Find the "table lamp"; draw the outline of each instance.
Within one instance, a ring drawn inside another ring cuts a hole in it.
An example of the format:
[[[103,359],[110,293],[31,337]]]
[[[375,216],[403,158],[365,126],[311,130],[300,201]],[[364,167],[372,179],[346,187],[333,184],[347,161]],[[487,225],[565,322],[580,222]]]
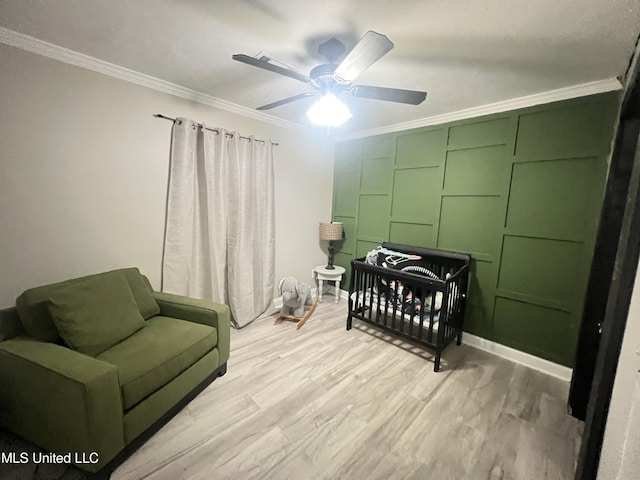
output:
[[[335,269],[333,262],[334,249],[333,242],[339,240],[343,239],[343,222],[320,222],[319,227],[319,236],[321,240],[329,240],[329,251],[328,264],[325,268],[329,270]]]

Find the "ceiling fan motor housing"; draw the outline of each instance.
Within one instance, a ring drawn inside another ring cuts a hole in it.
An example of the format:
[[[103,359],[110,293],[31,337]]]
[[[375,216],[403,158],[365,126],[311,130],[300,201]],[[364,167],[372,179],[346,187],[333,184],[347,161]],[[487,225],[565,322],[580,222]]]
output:
[[[318,53],[325,58],[331,64],[335,64],[345,51],[345,47],[343,43],[334,37],[326,41],[319,45],[318,49]]]
[[[329,63],[330,64],[322,64],[315,67],[311,70],[309,76],[321,85],[332,85],[337,83],[346,85],[351,82],[343,82],[340,78],[336,77],[334,73],[337,66],[338,65]]]

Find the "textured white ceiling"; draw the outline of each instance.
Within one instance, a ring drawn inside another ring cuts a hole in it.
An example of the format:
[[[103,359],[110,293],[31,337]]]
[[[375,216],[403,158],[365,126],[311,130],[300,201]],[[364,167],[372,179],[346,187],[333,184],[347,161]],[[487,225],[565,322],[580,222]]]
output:
[[[353,83],[428,91],[427,101],[417,107],[353,98],[348,102],[354,116],[341,130],[341,134],[373,129],[595,81],[619,77],[625,73],[640,29],[640,0],[354,0],[239,0],[221,1],[199,0],[0,0],[0,26],[249,108],[309,90],[303,83],[230,60],[233,53],[255,54],[263,51],[306,72],[323,60],[317,56],[317,45],[335,35],[350,49],[365,31],[372,30],[385,34],[395,43],[395,48]],[[307,99],[269,111],[275,117],[306,125],[305,111],[313,100]]]

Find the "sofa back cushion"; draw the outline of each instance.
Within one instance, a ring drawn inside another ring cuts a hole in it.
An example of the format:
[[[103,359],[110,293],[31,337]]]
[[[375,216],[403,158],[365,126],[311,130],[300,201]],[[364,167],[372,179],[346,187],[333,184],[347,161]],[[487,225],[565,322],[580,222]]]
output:
[[[115,271],[91,277],[59,287],[50,293],[46,303],[49,312],[60,335],[68,346],[82,353],[95,356],[128,337],[145,326],[144,322],[123,271]]]
[[[159,306],[154,296],[152,287],[147,277],[141,274],[138,268],[129,268],[121,270],[125,275],[125,276],[137,305],[142,316],[145,320],[159,314],[160,310]]]
[[[60,342],[60,337],[47,306],[47,301],[50,295],[58,289],[63,288],[90,278],[97,277],[115,272],[122,272],[128,283],[141,315],[145,320],[161,312],[153,294],[151,286],[147,278],[143,276],[137,268],[127,268],[69,280],[62,282],[34,288],[27,290],[17,298],[16,305],[22,324],[29,335],[41,340],[51,342]]]
[[[11,307],[9,308],[0,310],[0,342],[26,333],[20,321],[16,307]]]

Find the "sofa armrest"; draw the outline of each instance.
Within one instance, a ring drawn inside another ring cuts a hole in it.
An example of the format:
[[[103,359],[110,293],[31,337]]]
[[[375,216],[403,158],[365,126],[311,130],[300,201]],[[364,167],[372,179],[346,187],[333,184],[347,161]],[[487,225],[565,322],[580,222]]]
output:
[[[160,315],[176,318],[211,326],[217,329],[219,358],[221,365],[227,362],[230,352],[230,310],[228,306],[220,303],[162,292],[154,292],[154,296],[160,308]]]
[[[98,452],[99,463],[82,466],[86,469],[95,470],[102,467],[124,448],[123,411],[118,373],[115,366],[57,344],[40,341],[28,336],[19,336],[0,343],[0,424],[29,441],[48,450],[62,454],[76,454]]]

